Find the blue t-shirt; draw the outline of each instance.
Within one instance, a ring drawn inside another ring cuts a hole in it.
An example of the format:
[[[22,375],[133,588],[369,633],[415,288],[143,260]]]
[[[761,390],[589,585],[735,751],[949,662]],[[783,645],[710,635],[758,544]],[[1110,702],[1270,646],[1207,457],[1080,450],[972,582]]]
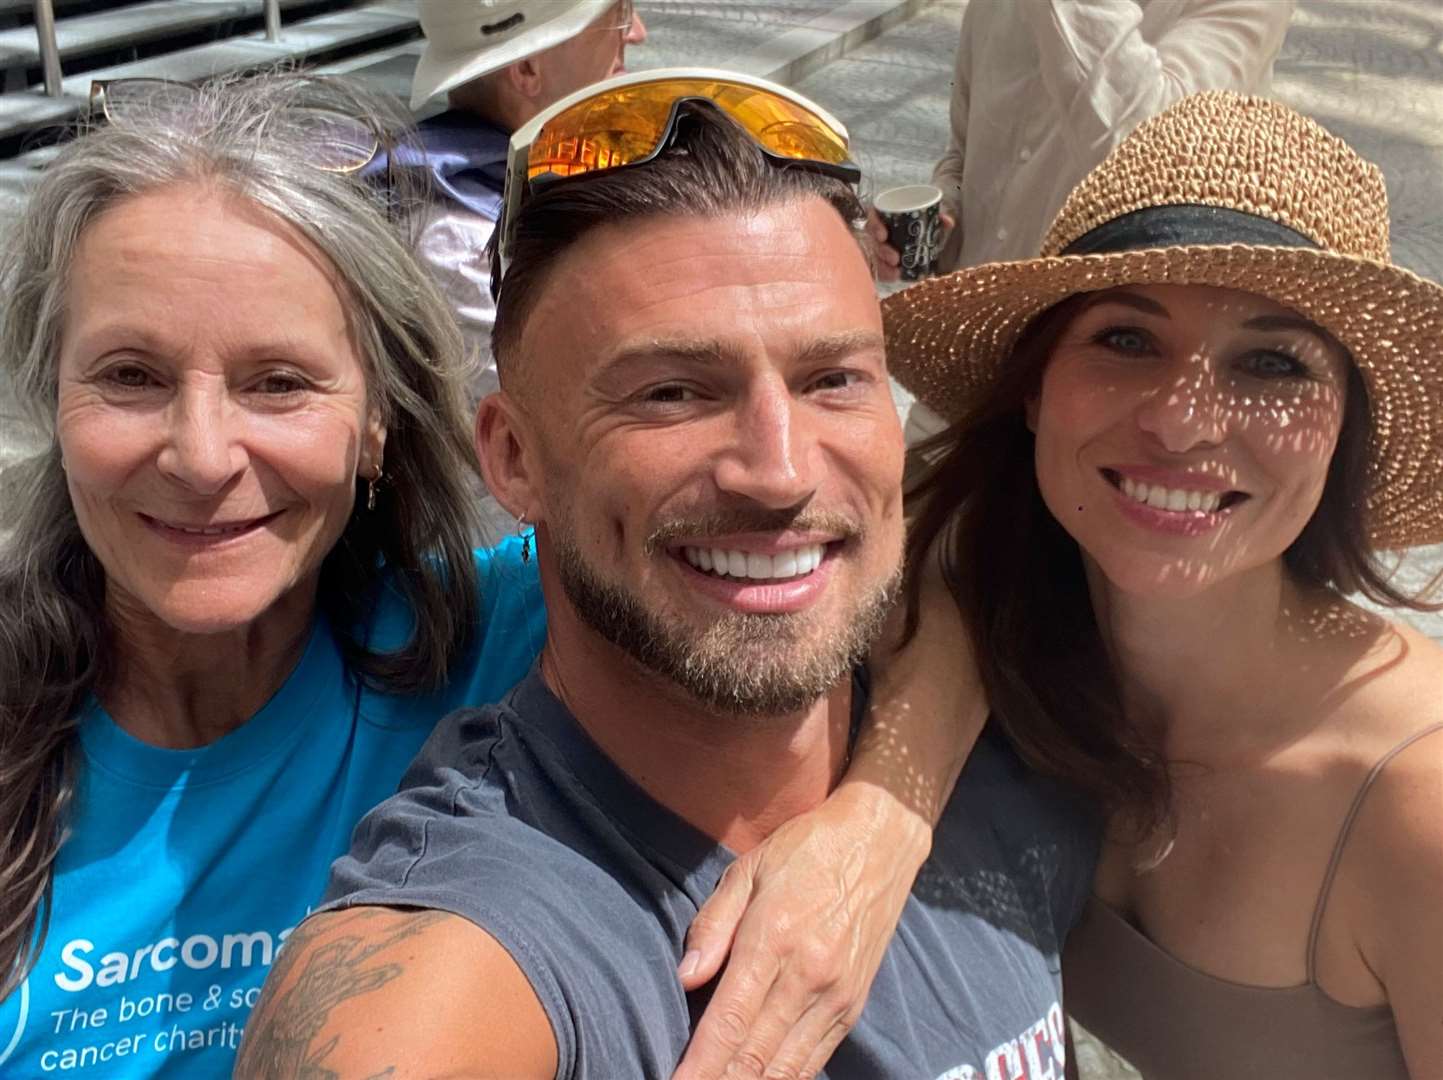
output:
[[[459,706],[494,701],[525,675],[544,638],[544,612],[534,563],[522,562],[516,540],[476,554],[484,627],[442,692],[402,698],[366,691],[349,675],[327,622],[319,619],[300,662],[271,700],[244,725],[212,744],[196,750],[158,749],[128,736],[97,704],[83,717],[79,735],[83,756],[70,838],[61,849],[54,880],[53,912],[43,953],[22,988],[0,1004],[0,1077],[229,1078],[244,1024],[279,945],[322,895],[330,863],[347,849],[354,826],[366,811],[396,790],[398,780],[441,716]],[[382,601],[368,637],[374,647],[400,646],[412,619],[400,602]]]
[[[709,990],[685,996],[675,975],[688,926],[734,856],[649,796],[596,745],[535,671],[498,705],[458,712],[441,721],[395,795],[364,818],[349,855],[335,863],[327,896],[329,906],[388,905],[444,910],[468,919],[492,935],[520,967],[550,1019],[558,1053],[558,1080],[667,1080],[678,1063]],[[917,877],[860,1019],[821,1074],[834,1080],[1062,1080],[1065,1064],[1060,948],[1088,896],[1100,838],[1097,816],[1080,800],[1026,769],[1003,735],[989,727],[973,749],[935,831],[931,854]]]

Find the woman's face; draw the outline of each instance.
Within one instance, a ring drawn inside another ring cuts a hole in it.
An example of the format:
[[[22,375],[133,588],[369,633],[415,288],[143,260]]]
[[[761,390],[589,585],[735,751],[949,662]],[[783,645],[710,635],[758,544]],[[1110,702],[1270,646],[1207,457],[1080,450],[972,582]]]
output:
[[[1038,486],[1049,509],[1113,586],[1127,592],[1182,595],[1277,558],[1298,536],[1319,503],[1343,418],[1349,359],[1326,334],[1291,310],[1247,292],[1199,286],[1130,286],[1097,293],[1064,327],[1051,353],[1038,397],[1029,402],[1029,423],[1035,432]]]
[[[371,476],[379,466],[385,433],[369,412],[362,363],[331,263],[294,229],[249,202],[202,185],[182,185],[134,197],[109,209],[86,229],[76,251],[67,295],[59,358],[58,436],[81,532],[106,571],[108,603],[190,633],[221,632],[251,623],[298,587],[311,585],[352,512],[357,475]]]

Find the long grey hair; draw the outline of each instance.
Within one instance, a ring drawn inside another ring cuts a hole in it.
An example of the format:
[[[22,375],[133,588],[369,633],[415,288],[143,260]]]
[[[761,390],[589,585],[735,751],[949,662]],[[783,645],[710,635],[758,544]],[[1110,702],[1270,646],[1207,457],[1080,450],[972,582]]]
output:
[[[142,112],[86,132],[69,144],[46,170],[30,198],[0,270],[0,369],[49,448],[8,470],[0,500],[0,964],[0,999],[16,987],[38,954],[48,920],[50,886],[76,780],[78,715],[118,662],[105,611],[105,574],[76,524],[55,435],[56,367],[71,259],[83,232],[98,215],[126,198],[175,184],[205,182],[247,199],[298,229],[332,261],[341,279],[366,368],[368,397],[387,424],[383,482],[375,511],[356,510],[322,567],[319,601],[357,678],[384,692],[413,694],[438,685],[474,630],[479,609],[471,543],[477,533],[470,491],[475,470],[465,400],[462,340],[450,310],[394,223],[405,210],[395,189],[316,166],[315,127],[287,121],[298,108],[326,107],[366,119],[379,132],[405,129],[392,106],[341,82],[274,73],[204,84],[182,110]],[[399,594],[415,613],[414,637],[397,653],[368,651],[363,630],[370,605],[382,587]]]

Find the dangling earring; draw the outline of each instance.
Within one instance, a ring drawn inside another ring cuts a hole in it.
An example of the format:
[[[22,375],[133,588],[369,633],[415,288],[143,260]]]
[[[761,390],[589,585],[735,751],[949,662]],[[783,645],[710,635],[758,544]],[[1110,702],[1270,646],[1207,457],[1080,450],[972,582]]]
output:
[[[377,487],[384,475],[382,470],[378,468],[375,476],[368,479],[368,484],[366,504],[366,508],[368,512],[375,511],[377,496]]]
[[[521,557],[523,564],[529,563],[531,555],[531,539],[534,534],[534,530],[528,533],[525,528],[527,523],[524,515],[518,517],[518,534],[522,540]]]

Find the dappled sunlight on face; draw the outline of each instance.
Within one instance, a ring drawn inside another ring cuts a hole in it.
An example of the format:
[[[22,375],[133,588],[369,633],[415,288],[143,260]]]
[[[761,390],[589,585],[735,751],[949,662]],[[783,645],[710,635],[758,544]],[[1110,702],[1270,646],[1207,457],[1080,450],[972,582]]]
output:
[[[1344,416],[1349,359],[1326,333],[1290,310],[1250,293],[1199,286],[1135,286],[1100,292],[1079,310],[1057,339],[1028,418],[1035,431],[1038,485],[1050,510],[1111,584],[1127,592],[1183,595],[1279,557],[1299,535],[1319,503]]]

